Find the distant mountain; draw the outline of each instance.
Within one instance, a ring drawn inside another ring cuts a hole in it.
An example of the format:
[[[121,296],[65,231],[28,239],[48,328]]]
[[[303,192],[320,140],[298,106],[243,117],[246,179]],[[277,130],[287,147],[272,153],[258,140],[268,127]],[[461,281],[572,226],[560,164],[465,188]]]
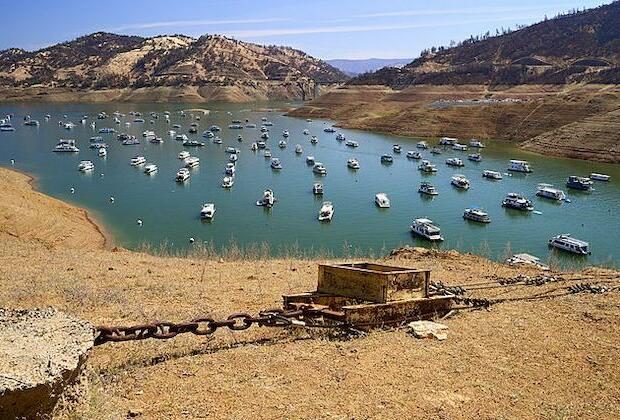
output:
[[[338,59],[324,60],[329,64],[337,68],[346,74],[352,76],[358,75],[367,72],[375,71],[384,67],[401,67],[411,62],[411,59],[385,59],[371,58],[369,59]]]
[[[136,88],[192,86],[236,86],[247,91],[257,88],[273,84],[292,90],[310,90],[316,82],[323,83],[341,82],[348,78],[344,73],[321,60],[289,47],[265,46],[243,42],[217,35],[206,35],[196,39],[182,35],[162,36],[147,38],[99,32],[33,52],[16,49],[0,51],[0,87],[24,87],[41,86],[51,88],[68,88],[82,90],[121,88]]]
[[[380,84],[400,88],[417,84],[480,84],[503,85],[530,84],[562,84],[575,82],[606,83],[620,83],[620,1],[608,5],[551,19],[502,35],[471,38],[454,47],[427,50],[418,58],[401,68],[387,68],[361,75],[351,80],[350,84]]]

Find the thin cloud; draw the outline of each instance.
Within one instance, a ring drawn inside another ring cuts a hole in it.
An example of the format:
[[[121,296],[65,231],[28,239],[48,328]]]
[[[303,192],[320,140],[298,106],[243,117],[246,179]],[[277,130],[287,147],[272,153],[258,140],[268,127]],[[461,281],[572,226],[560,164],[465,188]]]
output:
[[[458,25],[485,23],[493,23],[503,21],[528,20],[538,18],[538,16],[511,16],[513,17],[487,19],[447,21],[436,23],[398,24],[370,25],[331,26],[308,28],[259,29],[251,30],[224,31],[225,35],[238,38],[254,38],[276,36],[333,33],[342,33],[365,32],[423,28],[446,27]]]
[[[452,14],[481,14],[504,13],[529,11],[546,10],[555,6],[552,4],[548,4],[544,6],[500,7],[470,8],[438,9],[424,10],[408,10],[389,12],[382,12],[366,14],[353,15],[353,17],[358,18],[385,17],[397,17],[420,16],[426,16]]]
[[[245,19],[223,20],[186,20],[168,21],[133,23],[123,25],[113,28],[106,29],[109,32],[142,29],[148,29],[174,27],[199,26],[222,25],[250,24],[259,23],[270,23],[291,21],[290,19],[282,18],[268,18],[264,19]]]

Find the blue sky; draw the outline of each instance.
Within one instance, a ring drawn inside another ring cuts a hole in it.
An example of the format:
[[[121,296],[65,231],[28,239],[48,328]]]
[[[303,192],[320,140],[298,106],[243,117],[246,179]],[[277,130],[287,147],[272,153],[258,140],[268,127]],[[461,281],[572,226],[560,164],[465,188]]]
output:
[[[321,58],[403,58],[416,57],[422,49],[435,45],[446,45],[452,40],[459,40],[499,28],[532,23],[572,8],[594,7],[604,3],[600,0],[460,0],[433,1],[423,0],[188,0],[181,1],[161,0],[109,0],[98,2],[83,0],[30,0],[26,7],[3,7],[0,31],[0,49],[15,47],[33,50],[93,32],[102,31],[147,36],[179,33],[195,36],[207,33],[224,34],[241,40],[265,44],[289,45]]]

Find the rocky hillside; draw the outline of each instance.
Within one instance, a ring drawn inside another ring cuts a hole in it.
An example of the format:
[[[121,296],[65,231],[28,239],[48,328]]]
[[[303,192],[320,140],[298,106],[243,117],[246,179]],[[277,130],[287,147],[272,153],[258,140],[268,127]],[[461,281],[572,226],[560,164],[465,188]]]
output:
[[[80,90],[191,86],[231,86],[238,85],[251,88],[263,83],[297,86],[304,94],[311,90],[316,82],[327,83],[344,81],[346,77],[341,71],[322,61],[292,48],[276,46],[264,46],[242,42],[222,36],[208,35],[196,39],[180,35],[145,38],[134,36],[124,36],[99,32],[33,52],[16,49],[0,51],[0,87],[25,88],[40,86],[50,88],[67,88]]]
[[[562,84],[575,82],[598,83],[620,83],[620,2],[616,1],[611,4],[588,10],[560,16],[511,32],[494,36],[488,33],[479,37],[473,37],[451,48],[439,47],[424,51],[420,57],[402,68],[387,68],[352,79],[349,83],[358,85],[379,84],[400,88],[417,84],[433,84],[437,85],[454,84],[512,85],[523,84]]]

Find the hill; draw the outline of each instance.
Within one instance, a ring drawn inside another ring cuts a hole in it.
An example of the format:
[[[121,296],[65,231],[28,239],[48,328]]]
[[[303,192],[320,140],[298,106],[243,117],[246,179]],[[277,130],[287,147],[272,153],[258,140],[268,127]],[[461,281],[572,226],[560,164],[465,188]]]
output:
[[[488,33],[477,37],[472,37],[451,48],[436,47],[423,51],[420,57],[401,68],[389,68],[365,74],[353,79],[349,83],[358,85],[381,84],[397,88],[418,84],[450,85],[471,84],[504,85],[533,84],[562,84],[578,82],[607,84],[620,82],[620,2],[616,2],[593,9],[567,14],[497,36],[492,36]]]
[[[411,62],[411,59],[385,59],[372,58],[368,59],[336,59],[324,60],[329,64],[339,69],[349,76],[353,76],[368,72],[372,72],[385,67],[401,67]]]
[[[99,32],[33,52],[16,49],[0,51],[0,88],[15,89],[41,88],[46,89],[86,91],[108,89],[130,89],[175,87],[220,88],[237,88],[252,98],[252,91],[267,95],[271,89],[275,96],[305,98],[308,94],[313,95],[316,83],[342,82],[347,77],[341,71],[322,61],[293,48],[277,46],[265,46],[243,42],[217,35],[206,35],[196,39],[181,35],[163,36],[148,38]]]

